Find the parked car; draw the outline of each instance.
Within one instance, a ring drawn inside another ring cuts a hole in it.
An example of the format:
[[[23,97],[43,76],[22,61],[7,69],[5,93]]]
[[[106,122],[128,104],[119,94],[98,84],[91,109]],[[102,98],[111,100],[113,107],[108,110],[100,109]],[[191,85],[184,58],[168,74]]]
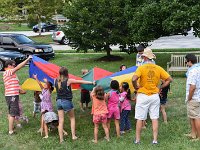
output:
[[[25,60],[26,58],[27,57],[23,54],[19,52],[10,50],[6,50],[2,48],[0,48],[0,70],[3,70],[5,65],[5,62],[8,60],[13,60],[17,63],[15,64],[18,64]]]
[[[57,42],[61,44],[68,45],[70,42],[70,40],[66,38],[64,32],[60,30],[56,31],[54,31],[52,35],[52,40],[55,42]]]
[[[48,23],[41,23],[41,32],[50,31],[50,30],[54,30],[58,27],[57,26],[56,24]],[[38,24],[34,26],[33,25],[33,30],[34,32],[38,32],[39,30],[39,25]]]
[[[6,50],[10,50],[17,51],[26,55],[26,56],[31,55],[35,55],[46,60],[48,60],[55,57],[55,55],[52,47],[48,44],[40,44],[35,42],[26,36],[22,34],[12,34],[0,33],[0,48],[4,48]]]

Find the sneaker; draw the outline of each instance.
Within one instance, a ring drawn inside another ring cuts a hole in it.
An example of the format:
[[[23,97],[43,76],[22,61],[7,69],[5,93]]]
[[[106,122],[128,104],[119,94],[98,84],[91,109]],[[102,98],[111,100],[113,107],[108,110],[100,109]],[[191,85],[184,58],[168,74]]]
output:
[[[125,131],[120,131],[121,136],[123,134],[125,134]]]
[[[141,144],[140,141],[134,140],[134,144]]]
[[[21,124],[17,124],[16,127],[18,128],[22,128],[22,125]]]
[[[106,136],[103,138],[109,142],[110,140],[110,138],[107,138]]]
[[[13,135],[14,133],[14,131],[9,131],[9,135]]]
[[[47,139],[48,137],[49,136],[45,136],[44,138],[43,136],[43,139]]]
[[[156,144],[154,145],[158,144],[158,141],[152,141],[152,144]]]

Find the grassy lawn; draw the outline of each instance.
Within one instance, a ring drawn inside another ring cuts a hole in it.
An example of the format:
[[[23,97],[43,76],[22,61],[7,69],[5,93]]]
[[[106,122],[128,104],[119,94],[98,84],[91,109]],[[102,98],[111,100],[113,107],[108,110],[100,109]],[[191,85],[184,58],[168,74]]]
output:
[[[39,43],[46,43],[50,44],[53,43],[51,36],[53,35],[40,35],[36,36],[28,37],[35,41]],[[39,34],[39,33],[38,32],[38,34]]]
[[[17,24],[1,23],[0,24],[0,32],[1,32],[5,31],[3,32],[8,31],[32,31],[32,28],[29,28],[27,25],[21,24],[21,26],[20,26]]]
[[[175,77],[173,82],[171,85],[171,92],[169,96],[168,106],[167,110],[169,122],[167,125],[162,122],[162,118],[160,118],[159,137],[159,145],[153,145],[151,143],[152,138],[151,123],[149,119],[147,122],[148,124],[146,129],[142,131],[141,145],[134,145],[133,143],[135,132],[134,103],[131,104],[133,109],[130,118],[132,125],[132,131],[124,135],[118,139],[115,137],[114,124],[111,124],[111,140],[109,143],[104,140],[103,141],[104,133],[100,127],[99,134],[99,143],[96,145],[90,142],[93,138],[93,131],[92,116],[90,115],[91,109],[83,113],[80,109],[79,105],[80,97],[80,91],[73,91],[73,102],[75,107],[76,121],[76,130],[79,137],[78,141],[72,141],[70,135],[70,126],[68,118],[66,117],[64,125],[69,134],[69,136],[65,138],[65,142],[60,146],[58,134],[57,132],[49,132],[49,139],[43,139],[37,132],[40,126],[39,115],[35,118],[32,118],[33,104],[33,91],[27,91],[27,94],[20,96],[24,109],[24,114],[29,117],[29,124],[23,124],[23,129],[17,129],[17,134],[12,136],[8,136],[7,121],[7,108],[4,96],[2,93],[0,96],[0,135],[0,149],[4,150],[23,150],[31,148],[35,150],[46,149],[71,149],[78,150],[83,149],[94,150],[107,150],[122,149],[126,150],[130,149],[151,150],[197,150],[200,146],[200,142],[192,142],[182,135],[189,132],[189,126],[186,113],[186,109],[184,101],[185,99],[185,78],[181,77]],[[69,72],[77,76],[81,76],[81,69],[86,68],[90,69],[96,66],[114,72],[118,71],[121,64],[125,64],[129,67],[135,65],[135,54],[128,55],[121,53],[119,55],[123,57],[123,61],[110,62],[98,61],[96,60],[105,55],[103,54],[98,54],[94,55],[90,54],[78,55],[66,54],[57,54],[55,59],[50,61],[60,66],[67,66]],[[170,54],[157,54],[156,63],[166,69],[166,64],[170,59]],[[18,76],[20,80],[21,84],[28,78],[28,66],[18,72]],[[3,83],[0,79],[0,92],[4,93]],[[54,107],[55,105],[55,92],[52,96]]]

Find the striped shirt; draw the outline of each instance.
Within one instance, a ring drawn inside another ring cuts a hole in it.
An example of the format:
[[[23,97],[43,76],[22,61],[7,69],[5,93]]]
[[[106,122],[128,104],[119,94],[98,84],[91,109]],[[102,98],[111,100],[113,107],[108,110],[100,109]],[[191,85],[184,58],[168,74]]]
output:
[[[13,74],[13,69],[8,69],[10,70],[6,70],[3,74],[3,78],[5,89],[5,96],[12,96],[19,95],[20,86],[19,85],[19,81],[17,76],[14,72]]]

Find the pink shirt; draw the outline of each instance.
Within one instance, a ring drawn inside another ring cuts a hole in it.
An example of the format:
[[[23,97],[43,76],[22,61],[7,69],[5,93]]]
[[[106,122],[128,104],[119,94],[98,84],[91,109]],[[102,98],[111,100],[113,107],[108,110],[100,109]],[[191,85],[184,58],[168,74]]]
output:
[[[130,100],[126,98],[128,97],[125,96],[127,96],[127,92],[122,92],[120,95],[121,107],[121,111],[124,110],[131,110],[131,105],[129,101]]]
[[[110,93],[108,101],[108,107],[109,111],[111,109],[118,109],[119,107],[119,94],[117,92],[119,91],[112,90],[108,93]]]

